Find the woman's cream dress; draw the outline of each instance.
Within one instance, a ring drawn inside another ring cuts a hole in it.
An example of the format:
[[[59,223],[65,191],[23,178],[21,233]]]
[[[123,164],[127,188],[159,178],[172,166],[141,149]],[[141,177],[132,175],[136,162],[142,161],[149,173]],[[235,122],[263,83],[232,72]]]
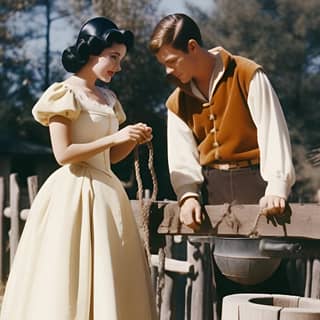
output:
[[[62,166],[49,177],[38,193],[31,210],[23,232],[6,288],[0,319],[7,320],[150,320],[156,319],[153,296],[144,252],[128,198],[119,180],[110,169],[109,149],[81,163]],[[106,100],[106,106],[92,101],[65,82],[51,85],[33,108],[34,118],[44,125],[48,125],[49,118],[54,115],[61,115],[72,120],[72,141],[76,143],[86,143],[117,131],[119,123],[126,119],[120,104],[111,91],[103,89]]]

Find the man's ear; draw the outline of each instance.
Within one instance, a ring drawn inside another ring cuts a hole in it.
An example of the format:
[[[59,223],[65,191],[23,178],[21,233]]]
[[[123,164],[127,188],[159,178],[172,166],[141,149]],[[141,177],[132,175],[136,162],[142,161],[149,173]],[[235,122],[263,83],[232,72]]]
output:
[[[199,45],[196,40],[192,39],[191,38],[188,42],[188,51],[189,53],[193,52],[199,48]]]

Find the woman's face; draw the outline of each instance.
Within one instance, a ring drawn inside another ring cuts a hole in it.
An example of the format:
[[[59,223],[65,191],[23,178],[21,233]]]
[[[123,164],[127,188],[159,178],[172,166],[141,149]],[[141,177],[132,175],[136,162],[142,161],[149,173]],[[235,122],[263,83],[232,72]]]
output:
[[[121,62],[125,56],[127,51],[126,46],[123,44],[114,43],[111,47],[104,49],[99,56],[91,56],[92,60],[92,72],[95,74],[96,78],[104,82],[110,82],[115,73],[119,72],[121,69]]]

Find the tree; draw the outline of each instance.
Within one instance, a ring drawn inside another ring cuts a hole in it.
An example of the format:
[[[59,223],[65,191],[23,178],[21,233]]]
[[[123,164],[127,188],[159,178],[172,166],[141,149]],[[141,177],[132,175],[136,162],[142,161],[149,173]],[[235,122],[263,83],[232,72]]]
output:
[[[264,67],[279,97],[287,119],[293,145],[294,157],[298,178],[296,192],[300,194],[304,193],[307,199],[312,199],[320,173],[311,167],[306,156],[309,149],[320,143],[319,121],[320,115],[319,101],[320,97],[319,85],[320,81],[320,44],[317,40],[320,36],[320,18],[318,14],[320,10],[320,1],[312,0],[304,2],[297,0],[215,0],[211,12],[203,12],[194,8],[189,4],[205,36],[205,42],[211,45],[221,45],[233,53],[252,58]]]
[[[30,70],[24,67],[27,63],[26,55],[20,54],[23,41],[23,37],[19,35],[15,35],[12,29],[7,22],[12,20],[13,16],[22,10],[24,10],[32,4],[27,1],[16,1],[12,2],[8,1],[4,1],[2,4],[0,14],[0,41],[2,45],[0,51],[0,108],[1,129],[13,132],[19,131],[19,126],[25,113],[23,102],[28,103],[32,99],[32,95],[30,92],[28,87],[30,75]]]
[[[1,107],[0,118],[2,125],[2,130],[8,131],[9,130],[11,134],[41,143],[49,144],[49,138],[46,129],[37,125],[31,115],[31,109],[40,93],[49,86],[49,84],[58,79],[62,79],[64,73],[61,63],[57,64],[57,56],[60,60],[60,53],[52,52],[50,37],[52,22],[68,15],[67,4],[61,1],[43,0],[33,0],[23,1],[17,0],[11,2],[5,1],[0,11],[1,23],[1,30],[0,34],[3,51],[0,50],[1,66],[1,81],[0,88],[1,96],[0,103]]]

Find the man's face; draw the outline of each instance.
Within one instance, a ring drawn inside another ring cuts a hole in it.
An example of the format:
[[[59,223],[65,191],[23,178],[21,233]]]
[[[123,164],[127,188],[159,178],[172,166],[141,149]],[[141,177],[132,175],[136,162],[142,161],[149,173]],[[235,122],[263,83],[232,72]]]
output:
[[[169,45],[163,45],[160,49],[156,55],[156,57],[159,63],[165,66],[166,72],[169,75],[173,75],[183,83],[187,83],[191,81],[193,77],[194,60],[192,58],[192,53],[188,52],[189,53],[176,49]]]

